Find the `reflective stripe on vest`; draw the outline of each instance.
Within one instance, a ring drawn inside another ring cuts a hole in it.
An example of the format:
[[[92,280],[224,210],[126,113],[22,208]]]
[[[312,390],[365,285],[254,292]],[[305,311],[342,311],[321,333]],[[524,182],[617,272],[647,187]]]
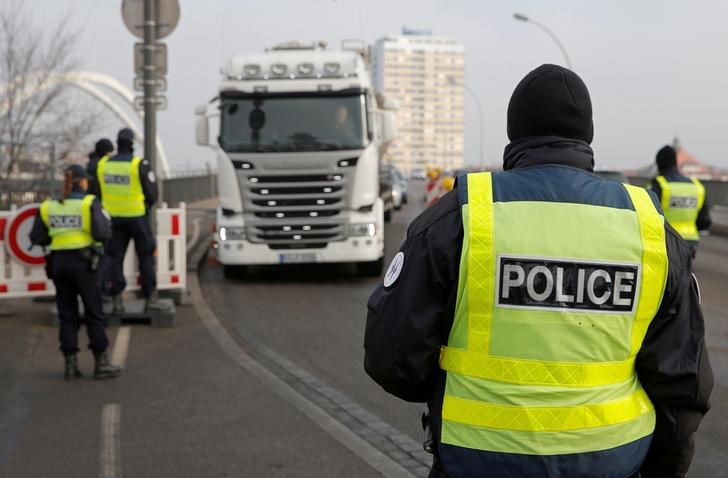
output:
[[[135,157],[130,161],[110,161],[108,156],[104,156],[99,162],[97,168],[97,176],[101,191],[102,207],[113,217],[137,217],[144,216],[146,212],[145,200],[139,173],[139,165],[142,161],[140,157]]]
[[[691,178],[691,182],[672,182],[660,175],[655,178],[661,189],[661,196],[660,200],[666,219],[672,226],[684,239],[692,241],[699,241],[699,235],[696,223],[699,212],[703,205],[705,197],[705,188],[696,178]]]
[[[65,199],[62,204],[57,200],[45,200],[40,207],[40,217],[48,229],[48,233],[51,239],[50,251],[80,249],[91,246],[94,242],[91,230],[91,204],[96,196],[88,195],[81,199]]]
[[[442,443],[474,449],[497,452],[544,455],[578,453],[608,449],[635,441],[654,431],[654,410],[634,372],[634,362],[648,327],[661,302],[667,274],[664,221],[644,189],[624,184],[635,210],[570,203],[515,201],[494,203],[491,173],[468,174],[467,179],[467,203],[462,205],[464,234],[455,318],[447,346],[441,349],[440,366],[448,372],[442,411]]]

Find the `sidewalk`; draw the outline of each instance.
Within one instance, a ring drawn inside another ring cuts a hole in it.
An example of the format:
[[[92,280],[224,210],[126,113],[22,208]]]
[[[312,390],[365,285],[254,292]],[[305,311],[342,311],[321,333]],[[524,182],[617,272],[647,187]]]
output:
[[[20,300],[11,303],[14,313],[0,318],[0,477],[74,477],[78,476],[129,477],[259,477],[371,477],[380,475],[257,378],[241,368],[219,347],[191,305],[177,307],[177,327],[168,329],[132,325],[124,375],[116,380],[101,382],[90,379],[93,363],[82,328],[80,366],[86,377],[74,382],[62,381],[62,358],[58,350],[57,329],[49,327],[49,304]],[[191,217],[210,222],[211,201],[187,205]],[[111,406],[120,413],[118,422],[107,422],[105,411]],[[112,345],[119,336],[119,329],[108,330]]]

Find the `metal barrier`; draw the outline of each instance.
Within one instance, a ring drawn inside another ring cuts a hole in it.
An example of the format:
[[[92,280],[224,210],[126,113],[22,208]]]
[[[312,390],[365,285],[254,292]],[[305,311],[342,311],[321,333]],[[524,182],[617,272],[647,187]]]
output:
[[[156,262],[157,286],[159,290],[186,290],[186,205],[182,203],[176,208],[167,208],[165,203],[157,209],[157,239]],[[55,289],[51,280],[47,279],[43,264],[32,266],[25,265],[17,260],[10,254],[8,245],[4,239],[9,218],[14,214],[14,210],[9,211],[0,211],[0,299],[55,295]],[[134,246],[130,244],[124,260],[124,273],[127,283],[126,291],[140,290],[140,278],[137,267]]]
[[[217,196],[217,179],[215,174],[209,173],[193,172],[188,174],[182,173],[178,173],[171,177],[164,179],[163,184],[163,191],[164,201],[173,205],[179,202],[192,202]]]

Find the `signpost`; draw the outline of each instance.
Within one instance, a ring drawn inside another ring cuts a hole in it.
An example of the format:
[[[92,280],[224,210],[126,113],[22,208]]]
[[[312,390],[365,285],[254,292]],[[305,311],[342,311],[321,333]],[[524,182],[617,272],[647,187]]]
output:
[[[8,218],[3,237],[5,245],[8,251],[13,258],[20,263],[26,266],[37,266],[45,263],[45,250],[39,246],[35,246],[30,242],[29,235],[40,204],[29,204],[18,209]],[[0,233],[4,232],[0,229]]]
[[[143,96],[135,98],[135,105],[144,111],[144,158],[148,161],[155,176],[159,179],[156,157],[156,110],[166,108],[166,97],[157,95],[156,91],[166,91],[167,53],[166,45],[157,41],[171,33],[179,23],[180,9],[178,0],[123,0],[121,9],[124,22],[129,31],[144,42],[134,44],[134,64],[136,76],[134,83],[134,87],[143,91]],[[160,195],[162,199],[162,182],[158,181]]]

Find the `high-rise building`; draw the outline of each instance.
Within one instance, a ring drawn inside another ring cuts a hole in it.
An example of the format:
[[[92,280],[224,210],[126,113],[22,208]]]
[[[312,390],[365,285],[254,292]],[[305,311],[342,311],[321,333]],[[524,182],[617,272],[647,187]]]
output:
[[[383,96],[398,100],[398,138],[389,149],[387,160],[407,173],[414,168],[437,166],[447,168],[458,168],[463,166],[464,160],[463,152],[464,119],[463,96],[464,66],[464,46],[454,38],[435,36],[426,31],[410,31],[405,29],[402,35],[389,35],[378,40],[372,48],[372,71],[376,87]]]

